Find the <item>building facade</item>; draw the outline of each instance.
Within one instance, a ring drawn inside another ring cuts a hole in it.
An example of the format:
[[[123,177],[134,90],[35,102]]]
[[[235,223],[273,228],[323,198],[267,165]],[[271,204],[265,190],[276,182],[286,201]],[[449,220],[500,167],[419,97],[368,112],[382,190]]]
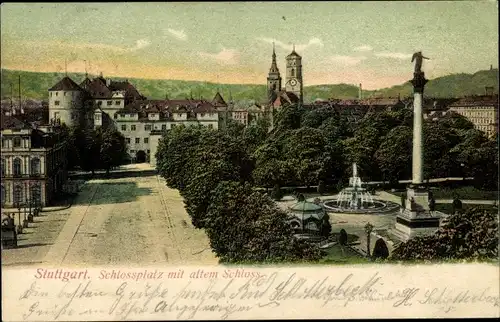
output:
[[[485,133],[487,137],[495,137],[498,133],[498,94],[496,95],[487,95],[467,97],[461,99],[449,105],[449,110],[457,113],[465,117],[473,123],[475,128]]]
[[[1,151],[1,173],[2,177],[1,190],[1,198],[2,208],[14,208],[32,206],[42,206],[50,205],[54,198],[63,191],[63,186],[67,179],[66,139],[61,131],[54,127],[47,128],[46,132],[35,128],[11,116],[3,116],[2,120],[1,137],[2,142]]]

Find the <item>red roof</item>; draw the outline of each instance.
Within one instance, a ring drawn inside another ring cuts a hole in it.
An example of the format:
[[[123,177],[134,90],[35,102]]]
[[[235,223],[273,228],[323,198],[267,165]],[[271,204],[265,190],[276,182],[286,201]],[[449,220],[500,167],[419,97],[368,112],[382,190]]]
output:
[[[48,90],[50,91],[83,91],[83,89],[71,79],[70,78],[66,76],[60,81],[55,85]]]

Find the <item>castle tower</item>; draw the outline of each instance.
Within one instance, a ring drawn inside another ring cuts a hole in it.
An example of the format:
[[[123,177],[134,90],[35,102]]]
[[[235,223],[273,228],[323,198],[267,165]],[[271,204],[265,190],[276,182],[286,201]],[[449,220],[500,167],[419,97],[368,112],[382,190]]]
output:
[[[286,80],[285,89],[287,92],[291,92],[295,94],[299,99],[302,104],[303,100],[303,89],[302,66],[302,57],[295,52],[295,45],[292,51],[286,58]]]
[[[84,99],[84,91],[81,87],[68,77],[66,76],[49,90],[49,122],[64,123],[68,126],[76,125],[84,120],[82,113],[83,113]]]
[[[281,89],[282,83],[282,78],[281,78],[279,70],[277,66],[275,50],[274,44],[273,42],[273,46],[272,63],[269,72],[267,80],[268,98],[271,99],[274,93],[278,93]]]

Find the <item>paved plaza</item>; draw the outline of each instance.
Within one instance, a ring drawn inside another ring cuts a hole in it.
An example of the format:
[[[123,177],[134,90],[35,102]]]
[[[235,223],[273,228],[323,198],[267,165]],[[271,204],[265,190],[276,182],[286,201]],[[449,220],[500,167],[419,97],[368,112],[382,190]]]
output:
[[[163,179],[151,172],[152,168],[147,164],[125,166],[118,176],[106,179],[94,179],[87,181],[70,209],[44,213],[35,219],[34,228],[28,228],[26,234],[19,235],[19,248],[2,250],[2,264],[10,266],[24,266],[32,264],[56,266],[123,265],[131,266],[194,264],[208,265],[217,264],[217,260],[209,247],[209,240],[203,230],[195,229],[184,207],[183,201],[177,190],[168,188]],[[134,172],[134,176],[127,176],[127,172]]]

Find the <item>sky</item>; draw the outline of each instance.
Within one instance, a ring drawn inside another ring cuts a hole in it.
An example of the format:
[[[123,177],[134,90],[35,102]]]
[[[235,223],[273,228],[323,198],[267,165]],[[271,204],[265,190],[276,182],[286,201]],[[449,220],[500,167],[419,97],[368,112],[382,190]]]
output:
[[[420,51],[431,60],[424,60],[423,68],[428,79],[455,73],[470,73],[498,66],[498,9],[496,1],[388,1],[366,2],[238,2],[112,3],[2,3],[1,8],[1,67],[8,69],[49,72],[86,72],[112,77],[194,80],[233,84],[265,84],[271,61],[272,49],[275,42],[278,65],[284,79],[286,58],[293,46],[302,57],[304,86],[336,83],[361,84],[366,89],[376,89],[401,84],[412,78],[413,67],[411,61],[412,53]]]

